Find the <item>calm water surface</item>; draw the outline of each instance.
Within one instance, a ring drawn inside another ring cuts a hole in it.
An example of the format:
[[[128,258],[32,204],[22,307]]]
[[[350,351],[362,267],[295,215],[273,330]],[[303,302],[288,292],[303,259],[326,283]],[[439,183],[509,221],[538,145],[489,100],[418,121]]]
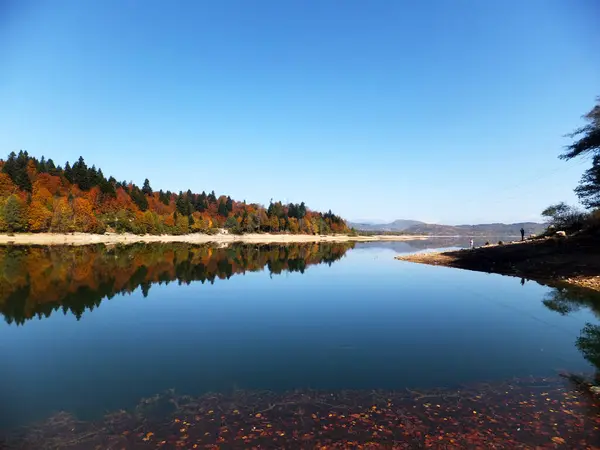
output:
[[[0,425],[7,428],[46,418],[56,410],[65,410],[90,420],[108,411],[135,406],[140,399],[171,388],[188,394],[239,389],[393,389],[447,386],[520,377],[555,375],[558,370],[593,373],[594,356],[600,354],[598,343],[582,332],[587,322],[593,327],[600,324],[593,299],[509,277],[405,263],[393,259],[396,254],[431,247],[462,247],[467,242],[440,242],[337,244],[283,246],[195,247],[185,244],[103,248],[0,248],[0,312],[5,317],[0,326],[0,350],[3,366],[0,376]]]

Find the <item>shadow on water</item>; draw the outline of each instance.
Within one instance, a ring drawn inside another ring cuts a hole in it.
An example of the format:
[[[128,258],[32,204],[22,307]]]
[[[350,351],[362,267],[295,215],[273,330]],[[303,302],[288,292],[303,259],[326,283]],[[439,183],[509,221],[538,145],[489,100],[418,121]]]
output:
[[[59,310],[71,313],[80,319],[86,310],[92,310],[100,306],[103,300],[112,298],[119,294],[128,294],[140,288],[145,298],[154,284],[205,282],[211,283],[244,273],[266,270],[272,275],[288,272],[304,272],[309,266],[317,264],[331,264],[343,257],[354,244],[350,243],[325,243],[282,245],[237,245],[219,248],[208,245],[196,246],[184,243],[171,244],[136,244],[128,246],[105,247],[104,245],[75,247],[0,247],[0,311],[7,323],[20,325],[35,317],[44,318]]]

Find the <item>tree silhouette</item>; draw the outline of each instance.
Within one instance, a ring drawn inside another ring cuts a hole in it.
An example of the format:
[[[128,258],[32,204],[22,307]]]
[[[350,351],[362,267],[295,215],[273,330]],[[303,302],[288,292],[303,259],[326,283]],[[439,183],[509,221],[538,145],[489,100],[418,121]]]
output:
[[[568,160],[577,157],[588,155],[593,156],[593,161],[592,168],[585,172],[579,185],[576,189],[576,193],[581,200],[583,204],[590,208],[600,207],[600,96],[596,101],[596,105],[586,114],[583,117],[587,123],[567,136],[573,138],[577,138],[574,142],[567,146],[566,151],[559,157]]]

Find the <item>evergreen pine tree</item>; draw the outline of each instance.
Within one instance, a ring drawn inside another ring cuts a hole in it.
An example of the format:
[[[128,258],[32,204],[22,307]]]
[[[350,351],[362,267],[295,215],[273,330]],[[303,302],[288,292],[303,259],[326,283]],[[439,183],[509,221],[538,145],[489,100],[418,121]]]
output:
[[[189,215],[190,211],[188,209],[188,202],[187,202],[185,197],[182,192],[180,192],[176,200],[176,206],[177,212],[181,214],[182,215]]]
[[[25,167],[24,169],[20,169],[17,173],[15,183],[19,188],[20,189],[24,191],[31,192],[32,188],[31,180],[30,179]]]
[[[226,204],[222,201],[220,201],[218,207],[218,212],[221,216],[226,217],[227,217],[228,213],[228,210]]]
[[[16,156],[15,152],[11,152],[8,157],[2,169],[3,172],[10,176],[13,181],[14,182],[16,178],[17,166],[16,160]]]
[[[217,203],[217,199],[214,190],[208,195],[208,202],[211,203],[215,204]]]
[[[98,176],[98,172],[94,164],[87,172],[87,179],[89,184],[89,188],[93,187],[99,184]]]
[[[72,184],[73,184],[73,171],[68,161],[65,163],[64,174],[65,178]]]
[[[46,164],[47,172],[51,175],[57,175],[57,169],[58,169],[52,159],[48,159],[46,162]]]
[[[47,164],[44,156],[42,156],[37,166],[37,171],[40,173],[47,173],[48,171]]]
[[[72,171],[73,183],[78,185],[81,190],[86,191],[91,188],[90,173],[86,164],[82,156],[80,156],[77,162],[73,164]]]
[[[17,196],[13,194],[7,200],[2,211],[4,220],[10,232],[17,231],[21,231],[24,229],[25,223],[22,206]]]
[[[149,180],[146,178],[143,185],[142,190],[143,193],[148,196],[152,195],[152,188],[151,188]]]

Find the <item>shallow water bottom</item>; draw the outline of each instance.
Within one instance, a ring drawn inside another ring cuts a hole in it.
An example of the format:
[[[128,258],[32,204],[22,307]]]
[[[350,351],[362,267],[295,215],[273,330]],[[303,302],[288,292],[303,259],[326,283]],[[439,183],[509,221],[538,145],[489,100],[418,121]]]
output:
[[[425,391],[296,391],[284,393],[265,391],[237,391],[230,394],[209,394],[198,397],[185,396],[169,391],[141,401],[134,410],[114,412],[95,422],[83,422],[66,413],[58,413],[45,422],[29,427],[5,442],[9,449],[160,449],[301,448],[442,448],[446,449],[479,448],[570,448],[593,449],[600,448],[600,400],[566,379],[557,377],[516,379],[502,383],[473,385],[458,389],[436,389]]]

